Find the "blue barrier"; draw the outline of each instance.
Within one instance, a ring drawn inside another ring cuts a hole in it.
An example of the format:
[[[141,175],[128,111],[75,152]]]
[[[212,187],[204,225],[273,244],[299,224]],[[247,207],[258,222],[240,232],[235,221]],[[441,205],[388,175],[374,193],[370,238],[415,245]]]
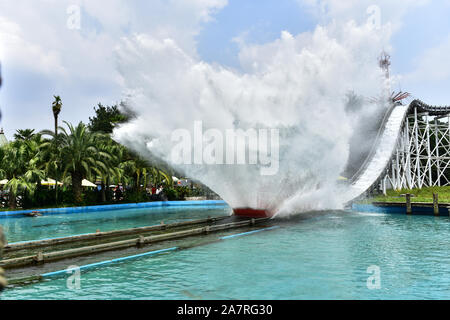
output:
[[[278,226],[273,226],[275,227],[271,227],[263,229],[256,230],[248,232],[236,234],[228,236],[225,236],[218,239],[222,240],[226,240],[235,238],[245,236],[250,235],[261,232],[266,231],[277,229],[280,227]]]
[[[47,273],[41,275],[42,278],[49,278],[61,276],[77,270],[86,270],[103,266],[124,261],[136,259],[147,256],[150,256],[162,253],[165,253],[177,250],[179,247],[173,247],[171,248],[158,250],[130,256],[109,260],[104,261],[96,263],[85,265],[78,268],[74,268]]]
[[[139,208],[177,207],[204,206],[210,206],[227,205],[225,201],[219,200],[204,200],[202,201],[164,201],[158,202],[136,203],[125,204],[105,205],[94,206],[61,208],[41,209],[14,211],[6,211],[0,212],[0,218],[5,217],[18,216],[38,212],[42,214],[60,214],[83,213],[115,210]]]
[[[352,208],[353,211],[371,213],[380,213],[401,214],[406,214],[406,208],[399,207],[395,206],[390,207],[384,206],[383,207],[377,206],[370,204],[354,204],[353,203]]]
[[[394,204],[391,205],[387,204],[380,205],[366,204],[352,204],[352,211],[371,213],[399,214],[403,214],[406,215],[406,205],[402,205]],[[414,203],[412,206],[412,215],[423,215],[434,216],[434,211],[433,206],[415,205]],[[441,206],[439,209],[439,216],[449,216],[449,209]]]

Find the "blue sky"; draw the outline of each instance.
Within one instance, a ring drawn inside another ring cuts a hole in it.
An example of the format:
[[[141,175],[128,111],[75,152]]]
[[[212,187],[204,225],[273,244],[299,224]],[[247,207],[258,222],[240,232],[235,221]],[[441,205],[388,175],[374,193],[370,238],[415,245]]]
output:
[[[431,58],[426,53],[436,51],[441,53],[442,59],[437,59],[430,67],[438,69],[442,68],[447,71],[447,75],[442,79],[433,80],[426,77],[422,79],[418,78],[411,81],[405,80],[401,88],[410,91],[416,96],[424,100],[433,103],[450,105],[450,93],[448,89],[450,84],[450,80],[448,76],[448,68],[450,59],[444,57],[449,55],[450,19],[448,19],[450,12],[450,5],[448,1],[434,1],[426,5],[414,8],[408,11],[405,15],[403,19],[404,26],[393,36],[392,44],[394,49],[392,55],[392,68],[394,73],[401,74],[407,74],[419,70],[424,73],[433,74],[433,70],[422,70],[426,68],[420,64],[425,63]]]
[[[296,1],[288,0],[281,0],[277,1],[275,6],[273,0],[259,0],[256,6],[254,0],[230,0],[225,8],[214,15],[214,20],[203,25],[203,29],[197,37],[198,45],[198,52],[203,60],[212,63],[218,63],[232,67],[239,68],[238,51],[239,53],[239,44],[234,39],[242,35],[246,41],[250,43],[262,44],[273,41],[280,37],[281,31],[286,30],[293,34],[314,30],[317,20],[300,7]]]
[[[114,51],[122,39],[137,33],[149,34],[156,38],[171,38],[188,54],[207,63],[221,65],[241,72],[239,56],[243,46],[260,45],[276,41],[285,29],[294,35],[312,31],[319,25],[326,25],[332,21],[344,22],[354,20],[361,25],[368,19],[367,8],[374,4],[380,7],[381,24],[392,24],[393,33],[388,46],[393,60],[392,73],[399,78],[397,87],[412,92],[414,96],[435,104],[450,104],[450,60],[447,55],[450,50],[450,0],[405,0],[401,1],[329,0],[166,0],[136,1],[114,0],[105,1],[79,0],[0,0],[0,58],[5,84],[0,93],[0,103],[3,114],[2,125],[10,138],[18,128],[34,128],[38,130],[52,127],[51,103],[53,94],[61,95],[64,103],[61,118],[70,122],[87,121],[93,113],[92,109],[97,103],[112,104],[122,99],[122,84],[117,69]],[[81,7],[81,28],[77,31],[66,27],[68,16],[67,9],[72,3]]]

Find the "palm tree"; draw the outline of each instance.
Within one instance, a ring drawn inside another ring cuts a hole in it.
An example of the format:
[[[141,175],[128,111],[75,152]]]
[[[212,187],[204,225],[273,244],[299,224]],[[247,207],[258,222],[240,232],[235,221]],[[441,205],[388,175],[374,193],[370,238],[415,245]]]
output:
[[[101,169],[100,171],[101,185],[101,195],[102,203],[111,200],[106,192],[106,190],[110,184],[111,180],[115,180],[119,183],[122,182],[124,175],[124,171],[120,168],[120,164],[122,161],[125,147],[117,143],[108,136],[106,134],[98,143],[98,149],[103,152],[112,156],[110,158],[105,160],[107,165],[106,167],[106,171]]]
[[[53,139],[44,143],[40,146],[41,157],[40,155],[41,162],[41,166],[45,171],[47,175],[46,177],[55,179],[55,204],[58,204],[58,191],[59,185],[58,183],[64,179],[63,172],[63,168],[61,156],[61,150],[59,147],[58,139]],[[41,134],[49,134],[54,135],[54,133],[50,131],[42,131]]]
[[[171,175],[160,169],[155,166],[151,165],[148,161],[143,159],[137,155],[125,149],[127,152],[127,159],[122,162],[119,167],[123,170],[128,177],[131,177],[134,182],[134,189],[139,192],[141,191],[141,181],[145,187],[150,179],[153,184],[161,184],[164,180],[168,186],[169,185],[173,184]]]
[[[18,129],[14,135],[15,140],[19,140],[26,141],[30,140],[35,136],[34,129]]]
[[[149,176],[152,180],[154,185],[159,184],[163,184],[161,183],[165,182],[166,186],[171,186],[173,185],[173,181],[172,176],[168,173],[156,167],[151,167],[149,172]]]
[[[92,175],[101,175],[102,171],[108,171],[108,161],[113,157],[108,152],[99,150],[98,146],[103,137],[101,134],[90,132],[85,124],[81,122],[75,127],[68,122],[64,122],[68,128],[68,132],[65,128],[60,127],[61,134],[58,136],[49,131],[42,131],[43,134],[49,135],[58,140],[58,144],[59,152],[58,156],[61,160],[61,165],[63,172],[63,176],[70,175],[72,180],[72,184],[74,196],[74,201],[78,204],[82,203],[82,180],[88,178]]]
[[[28,143],[19,140],[10,143],[0,148],[0,178],[9,180],[5,187],[5,189],[9,190],[9,207],[12,209],[16,208],[16,197],[22,192],[34,193],[36,186],[36,182],[40,180],[44,175],[44,171],[38,168],[37,164],[39,160],[36,143]]]
[[[60,96],[54,96],[55,100],[52,104],[52,109],[54,117],[55,127],[55,136],[59,135],[58,134],[58,116],[61,111],[63,105]]]

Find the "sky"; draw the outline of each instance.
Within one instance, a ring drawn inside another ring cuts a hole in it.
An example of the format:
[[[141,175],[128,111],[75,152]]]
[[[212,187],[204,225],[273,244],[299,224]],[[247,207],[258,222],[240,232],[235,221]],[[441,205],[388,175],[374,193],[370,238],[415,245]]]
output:
[[[351,20],[358,24],[370,23],[381,32],[389,33],[384,48],[392,57],[391,75],[396,80],[394,89],[407,91],[430,104],[450,104],[450,18],[450,0],[276,0],[48,0],[0,0],[0,58],[4,83],[0,91],[1,125],[10,139],[17,129],[30,128],[40,130],[54,127],[51,106],[53,95],[61,95],[64,107],[59,118],[73,123],[86,122],[94,115],[93,109],[99,102],[108,106],[124,99],[124,81],[118,66],[118,52],[126,39],[139,35],[147,35],[155,39],[170,39],[193,59],[242,73],[249,72],[247,61],[253,48],[275,42],[282,38],[282,32],[286,31],[295,36],[314,31],[320,26],[346,23]]]

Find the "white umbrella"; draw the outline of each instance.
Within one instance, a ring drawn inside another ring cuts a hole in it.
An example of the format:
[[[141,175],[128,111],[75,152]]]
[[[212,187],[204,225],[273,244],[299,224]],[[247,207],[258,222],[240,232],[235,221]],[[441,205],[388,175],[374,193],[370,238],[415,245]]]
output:
[[[85,187],[97,187],[97,185],[85,179],[82,182],[82,186]]]
[[[0,181],[0,185],[6,185],[7,184],[9,180],[5,179]]]
[[[50,185],[52,186],[56,185],[56,181],[50,178],[46,180],[47,181],[43,180],[41,181],[41,185],[47,186]],[[58,181],[58,185],[61,186],[64,184],[60,182],[59,183]]]

